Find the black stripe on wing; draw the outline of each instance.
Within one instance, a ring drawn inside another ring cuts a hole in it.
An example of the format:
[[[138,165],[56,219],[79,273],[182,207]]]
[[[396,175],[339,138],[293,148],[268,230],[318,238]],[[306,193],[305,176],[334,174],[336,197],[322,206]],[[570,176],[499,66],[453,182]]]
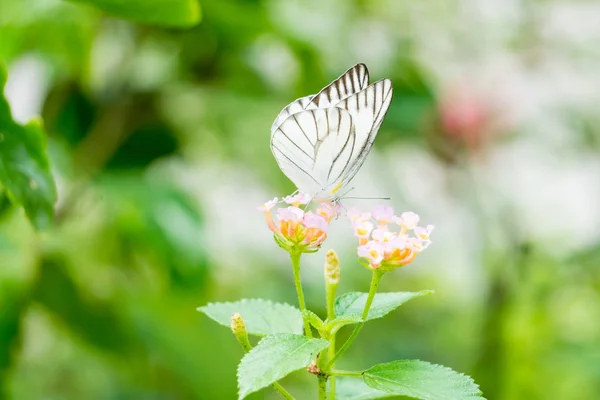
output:
[[[356,139],[354,128],[351,117],[348,112],[342,114],[340,108],[340,116],[338,120],[338,126],[337,130],[339,135],[343,119],[346,119],[346,123],[349,124],[349,132],[343,145],[339,152],[335,156],[328,171],[327,180],[330,184],[337,184],[344,171],[345,171],[352,156],[352,152]],[[332,179],[331,174],[335,167],[338,167],[338,162],[340,166],[342,166],[336,176]],[[348,155],[342,158],[340,157],[346,152]],[[347,153],[346,150],[351,149]]]
[[[311,95],[297,99],[285,107],[276,118],[271,128],[271,135],[290,116],[307,109],[313,109],[337,104],[338,102],[367,87],[369,78],[368,69],[364,64],[357,64],[349,69],[338,78],[315,95]]]
[[[363,64],[357,64],[349,69],[343,74],[323,89],[311,99],[310,103],[307,108],[317,107],[320,108],[334,105],[367,87],[368,83],[369,75],[367,67]]]
[[[283,136],[287,139],[287,142],[294,146],[296,148],[314,162],[314,155],[309,154],[306,150],[299,146],[300,145],[289,136],[283,128],[283,126],[280,126],[277,131],[281,132]],[[309,139],[305,135],[305,137],[307,141],[308,139],[312,146],[312,144]],[[295,119],[294,115],[292,117]],[[299,123],[298,126],[300,126]]]
[[[348,111],[338,107],[330,107],[325,109],[307,110],[299,115],[311,113],[304,120],[311,121],[312,116],[312,122],[317,121],[316,127],[318,127],[320,140],[315,150],[315,162],[313,170],[313,175],[317,181],[321,182],[321,190],[327,189],[338,184],[340,179],[350,160],[355,141],[355,128],[352,117]]]
[[[319,184],[312,175],[299,165],[293,160],[283,151],[275,144],[271,144],[271,148],[277,162],[280,168],[288,177],[293,182],[298,186],[298,183],[293,181],[289,176],[289,171],[280,163],[280,159],[277,155],[276,152],[280,154],[289,164],[294,166],[298,170],[304,174],[317,184]]]
[[[338,186],[340,182],[340,179],[342,179],[342,183],[340,187],[344,185],[344,181],[342,177],[344,173],[347,169],[352,156],[352,147],[355,145],[356,137],[353,133],[346,144],[336,158],[330,169],[328,178],[329,186]],[[331,177],[331,174],[338,163],[341,167],[334,178]],[[345,153],[346,155],[342,158],[338,157]],[[345,151],[348,147],[351,151]]]
[[[388,79],[383,79],[372,84],[366,89],[354,95],[357,99],[349,98],[339,104],[338,107],[347,109],[353,117],[358,119],[358,114],[367,110],[371,110],[373,117],[373,123],[366,136],[360,136],[357,132],[358,147],[354,147],[352,154],[350,165],[347,167],[345,176],[343,177],[342,185],[349,183],[353,178],[361,167],[370,151],[391,102],[393,91],[392,82]],[[355,127],[359,123],[355,121]]]
[[[301,111],[305,110],[307,106],[311,103],[311,99],[315,96],[311,95],[309,96],[303,97],[296,100],[289,104],[279,113],[271,127],[271,134],[273,134],[278,127],[290,116]]]

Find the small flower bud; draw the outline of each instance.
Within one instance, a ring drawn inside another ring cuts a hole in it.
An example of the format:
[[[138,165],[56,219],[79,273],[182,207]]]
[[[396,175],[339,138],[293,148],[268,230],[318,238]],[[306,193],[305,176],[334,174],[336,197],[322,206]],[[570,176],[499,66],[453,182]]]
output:
[[[247,353],[251,348],[246,329],[244,322],[240,313],[235,313],[232,315],[232,319],[231,328],[233,333],[238,341]]]
[[[240,313],[235,313],[232,315],[232,319],[231,328],[233,332],[236,336],[241,333],[245,333],[246,331],[245,325]]]
[[[335,251],[332,249],[327,252],[326,257],[324,270],[326,283],[329,285],[335,285],[339,284],[340,278],[340,264],[339,259]]]

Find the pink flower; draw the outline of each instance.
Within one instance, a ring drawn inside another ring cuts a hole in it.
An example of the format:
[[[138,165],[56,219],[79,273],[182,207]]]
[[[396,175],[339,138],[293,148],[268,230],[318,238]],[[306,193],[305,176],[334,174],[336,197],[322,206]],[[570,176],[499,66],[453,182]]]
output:
[[[359,211],[353,210],[350,218],[354,217],[352,226],[355,234],[359,239],[359,245],[357,251],[358,255],[367,265],[371,269],[380,269],[386,272],[411,263],[421,251],[428,247],[431,242],[430,235],[433,229],[433,225],[429,225],[425,228],[418,227],[419,216],[411,212],[403,212],[400,217],[395,217],[392,208],[387,206],[379,206],[374,208],[372,215],[374,220],[378,223],[378,229],[373,229],[374,224],[369,218],[358,220],[357,216],[361,215]],[[400,226],[400,232],[391,231],[388,227],[389,222],[395,220]]]
[[[311,198],[306,194],[302,192],[298,191],[297,193],[283,198],[283,201],[290,205],[297,207],[300,205],[308,204],[311,200]]]
[[[291,237],[295,232],[299,222],[301,221],[304,215],[304,211],[296,207],[289,207],[285,208],[279,208],[276,214],[278,219],[280,223],[280,231],[283,236]]]
[[[301,220],[304,216],[304,211],[296,207],[291,206],[286,208],[279,208],[277,211],[277,216],[280,221],[287,221],[296,223]]]
[[[395,238],[397,233],[387,230],[387,226],[386,229],[377,229],[373,230],[372,235],[373,240],[374,240],[378,242],[389,242]]]
[[[403,250],[406,246],[406,238],[402,237],[398,237],[394,236],[394,237],[388,240],[382,241],[377,241],[383,244],[384,248],[384,258],[386,261],[390,261],[398,250]]]
[[[263,211],[265,215],[265,218],[268,226],[270,230],[276,233],[278,232],[278,229],[274,222],[270,212],[271,210],[279,200],[276,196],[275,198],[269,201],[268,201],[258,208],[258,209]]]
[[[316,213],[320,215],[328,221],[329,223],[333,218],[337,218],[340,214],[341,210],[341,206],[332,202],[325,202],[320,204],[316,211]]]
[[[379,268],[384,258],[384,246],[380,242],[370,241],[365,244],[358,247],[358,256],[367,259],[371,268],[374,269]]]
[[[327,236],[326,232],[328,227],[329,221],[320,214],[316,214],[310,211],[306,212],[295,206],[290,206],[283,208],[278,208],[276,211],[277,223],[273,219],[271,210],[276,202],[276,199],[266,203],[260,209],[264,211],[267,224],[270,230],[275,234],[274,237],[279,246],[283,248],[287,251],[312,252],[317,251]]]
[[[378,205],[373,208],[372,217],[376,220],[379,225],[383,226],[387,225],[394,220],[395,216],[392,207],[382,205]]]
[[[367,220],[363,222],[359,221],[353,222],[352,226],[354,231],[354,235],[359,238],[359,242],[361,245],[367,242],[370,234],[373,229],[373,223]]]
[[[269,211],[277,204],[278,200],[278,198],[276,197],[266,202],[258,208],[259,210],[268,212]]]
[[[305,228],[305,236],[302,243],[306,245],[309,245],[314,248],[318,248],[323,242],[327,238],[326,232],[328,227],[328,223],[322,216],[311,213],[313,212],[309,212],[304,215],[303,223]]]
[[[420,219],[418,215],[412,212],[404,212],[400,215],[401,216],[396,218],[396,223],[401,226],[404,230],[411,230],[415,228]]]
[[[419,227],[418,226],[414,228],[414,232],[417,238],[418,238],[423,241],[430,241],[430,235],[434,228],[434,226],[433,225],[429,225],[425,228]]]
[[[363,213],[362,214],[360,210],[354,207],[350,209],[349,209],[346,214],[349,219],[354,222],[356,221],[360,222],[364,222],[370,220],[371,216],[371,214],[367,212]]]
[[[391,270],[399,267],[404,266],[412,262],[417,256],[418,252],[405,247],[404,249],[396,248],[392,250],[386,258],[386,267]]]
[[[413,238],[410,238],[407,240],[406,247],[417,254],[426,248],[420,240]]]
[[[315,214],[310,211],[305,214],[303,219],[304,225],[308,228],[314,228],[319,229],[325,232],[328,228],[328,224],[327,220],[320,215]]]

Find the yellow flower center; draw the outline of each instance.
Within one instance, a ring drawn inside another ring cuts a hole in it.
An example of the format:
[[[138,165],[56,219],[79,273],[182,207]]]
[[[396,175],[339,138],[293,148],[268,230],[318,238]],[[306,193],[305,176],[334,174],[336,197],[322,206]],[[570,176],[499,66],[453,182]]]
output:
[[[376,249],[373,249],[369,250],[369,254],[374,258],[376,258],[380,255],[379,254]]]

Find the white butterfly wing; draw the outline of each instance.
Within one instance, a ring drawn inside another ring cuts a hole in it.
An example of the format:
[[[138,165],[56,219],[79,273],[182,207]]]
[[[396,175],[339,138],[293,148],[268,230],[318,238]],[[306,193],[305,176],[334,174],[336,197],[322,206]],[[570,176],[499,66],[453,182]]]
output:
[[[314,175],[321,184],[321,190],[326,189],[338,182],[344,170],[344,166],[349,162],[355,141],[355,129],[352,118],[349,112],[340,108],[334,107],[321,110],[315,110],[317,121],[325,119],[325,123],[321,123],[323,127],[327,127],[327,132],[318,144],[316,150],[315,165],[313,171]]]
[[[308,194],[312,197],[330,186],[332,182],[339,180],[344,168],[340,165],[346,165],[350,158],[355,140],[354,126],[349,112],[340,108],[333,107],[326,109],[306,110],[289,116],[273,133],[271,139],[271,148],[279,166],[286,176],[296,185],[299,190]]]
[[[357,64],[346,71],[339,77],[311,98],[309,108],[321,108],[333,106],[352,95],[368,87],[369,75],[367,67],[363,64]]]
[[[279,114],[272,125],[271,134],[290,116],[301,111],[326,107],[337,104],[340,101],[367,87],[369,78],[367,67],[363,64],[357,64],[345,72],[339,77],[323,89],[317,94],[300,98],[287,105]]]
[[[342,181],[342,187],[348,184],[353,178],[361,167],[370,151],[385,116],[389,108],[392,99],[393,89],[391,80],[387,79],[383,79],[370,85],[365,89],[344,100],[335,106],[347,110],[352,117],[355,126],[356,138],[350,159],[344,170]]]
[[[290,116],[299,112],[304,111],[311,102],[314,95],[304,97],[300,98],[294,101],[285,107],[278,115],[273,124],[271,128],[271,134],[273,134],[278,127]]]
[[[273,124],[271,134],[271,148],[279,166],[286,176],[302,191],[314,197],[334,198],[336,193],[353,179],[368,155],[391,101],[393,89],[390,79],[383,79],[368,86],[368,71],[364,64],[357,64],[317,94],[297,99],[282,110]]]

